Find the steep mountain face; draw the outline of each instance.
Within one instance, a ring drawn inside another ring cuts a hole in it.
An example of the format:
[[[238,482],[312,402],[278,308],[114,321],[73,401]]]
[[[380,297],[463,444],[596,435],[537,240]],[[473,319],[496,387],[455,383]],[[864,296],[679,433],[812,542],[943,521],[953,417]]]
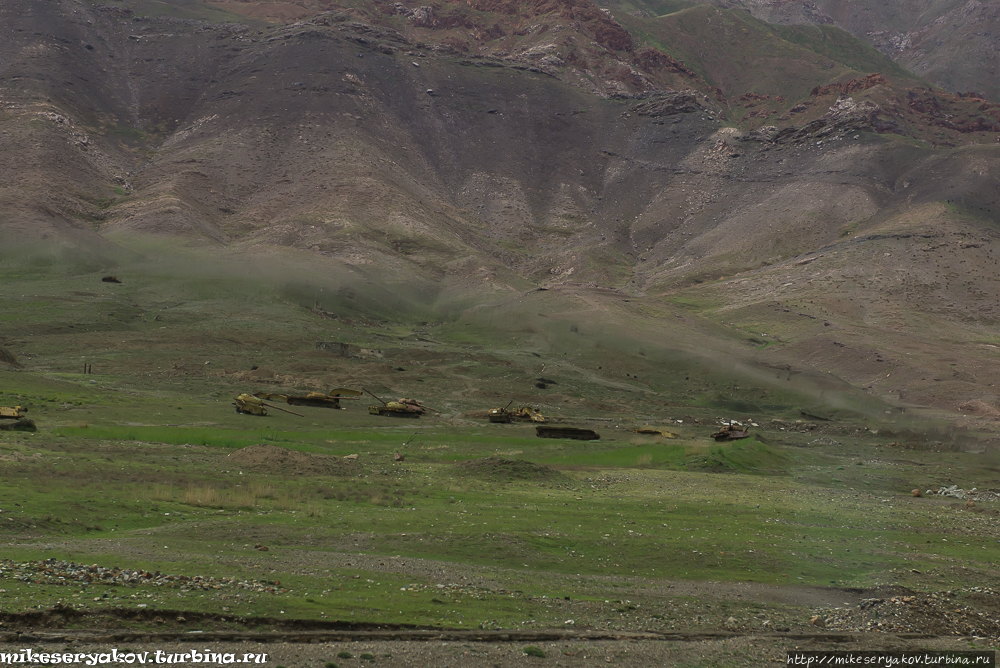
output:
[[[955,92],[975,91],[989,100],[1000,100],[997,70],[1000,45],[998,26],[1000,22],[1000,4],[989,1],[970,0],[881,2],[864,0],[721,0],[720,6],[744,8],[761,20],[778,24],[825,24],[839,26],[882,52],[904,67],[936,85]]]
[[[685,333],[767,370],[819,369],[896,401],[955,409],[963,402],[996,400],[985,387],[1000,379],[992,332],[1000,312],[995,272],[998,154],[992,105],[935,91],[872,51],[853,51],[851,38],[832,27],[772,27],[740,11],[697,6],[655,20],[613,15],[576,3],[511,8],[441,4],[427,14],[420,5],[376,5],[332,12],[304,2],[285,24],[264,24],[282,8],[272,3],[178,3],[172,15],[153,16],[139,3],[100,5],[68,0],[11,0],[0,7],[0,23],[12,29],[0,48],[0,232],[5,246],[40,241],[109,253],[154,236],[256,258],[278,249],[377,285],[401,286],[428,303],[517,303],[525,290],[541,286],[593,305],[636,299],[643,309],[617,313],[607,325]],[[663,305],[684,309],[692,325],[656,324]],[[961,360],[968,345],[982,346],[974,367]]]
[[[899,3],[878,3],[844,2],[840,0],[820,0],[817,4],[841,26],[870,43],[908,69],[936,84],[953,91],[977,91],[991,100],[1000,99],[1000,88],[997,83],[997,67],[1000,44],[997,37],[1000,24],[1000,6],[995,2],[956,0],[941,3],[922,0]]]

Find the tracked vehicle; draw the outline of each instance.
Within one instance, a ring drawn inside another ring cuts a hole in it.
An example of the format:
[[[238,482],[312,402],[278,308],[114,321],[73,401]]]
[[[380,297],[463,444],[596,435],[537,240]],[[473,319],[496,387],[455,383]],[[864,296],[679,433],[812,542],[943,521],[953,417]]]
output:
[[[489,409],[488,418],[491,423],[509,423],[515,421],[520,421],[540,423],[545,423],[547,420],[538,409],[528,406],[520,406],[510,410],[509,409],[514,400],[511,400],[506,406]]]
[[[403,398],[397,401],[386,401],[366,389],[363,388],[365,392],[372,396],[382,404],[380,405],[369,405],[369,413],[373,415],[410,418],[418,418],[428,410],[416,400]]]
[[[491,423],[510,423],[512,419],[511,414],[507,409],[513,403],[512,399],[506,406],[493,408],[489,409],[488,418]]]
[[[267,416],[267,408],[271,408],[296,415],[300,417],[304,417],[304,415],[266,403],[259,397],[246,393],[242,393],[235,398],[234,404],[237,413],[261,416]]]
[[[340,400],[356,400],[361,396],[362,392],[345,388],[337,388],[326,394],[319,392],[312,392],[302,395],[287,394],[264,392],[258,392],[253,395],[258,398],[279,401],[284,401],[290,405],[300,406],[323,407],[344,410],[340,404]]]
[[[596,440],[600,439],[600,435],[596,432],[589,429],[570,427],[548,426],[536,426],[536,436],[543,438],[553,438],[583,440]]]
[[[0,406],[0,419],[21,419],[27,411],[27,409],[21,406],[5,407]]]

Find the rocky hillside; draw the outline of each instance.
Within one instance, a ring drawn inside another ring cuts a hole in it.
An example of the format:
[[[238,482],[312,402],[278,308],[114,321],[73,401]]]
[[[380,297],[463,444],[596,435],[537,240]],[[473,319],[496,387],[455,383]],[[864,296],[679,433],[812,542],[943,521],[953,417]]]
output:
[[[844,29],[932,83],[954,92],[974,92],[990,100],[1000,100],[1000,85],[997,78],[997,58],[1000,45],[998,26],[1000,22],[1000,4],[992,1],[967,0],[882,2],[865,0],[717,0],[719,6],[745,9],[761,20],[778,24],[834,25]],[[631,7],[633,11],[646,15],[657,8],[640,3]]]
[[[334,7],[323,2],[117,2],[10,0],[0,7],[0,24],[13,27],[0,50],[0,228],[5,250],[21,244],[94,252],[96,268],[139,247],[139,240],[166,239],[252,258],[280,253],[346,276],[341,297],[366,285],[383,286],[428,304],[504,304],[514,310],[527,289],[544,288],[594,312],[607,309],[607,326],[635,335],[637,322],[681,340],[692,334],[767,374],[818,369],[905,405],[931,405],[955,411],[972,400],[993,406],[1000,369],[992,328],[1000,315],[995,267],[999,107],[935,89],[833,26],[772,26],[740,10],[696,5],[654,19],[603,10],[581,0],[523,3],[377,3]],[[686,314],[660,322],[667,305]]]

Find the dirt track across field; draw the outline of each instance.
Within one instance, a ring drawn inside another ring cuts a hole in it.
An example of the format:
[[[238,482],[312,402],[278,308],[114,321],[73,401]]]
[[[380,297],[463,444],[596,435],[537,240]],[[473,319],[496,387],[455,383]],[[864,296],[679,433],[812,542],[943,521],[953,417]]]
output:
[[[304,634],[293,640],[255,638],[220,640],[212,634],[188,634],[185,642],[160,640],[150,637],[113,641],[105,635],[84,639],[86,632],[58,633],[44,639],[41,634],[23,635],[16,641],[8,641],[8,647],[34,647],[37,652],[53,651],[110,652],[113,648],[121,651],[178,654],[196,652],[231,653],[239,658],[248,653],[267,654],[265,665],[293,668],[319,668],[333,662],[339,666],[371,665],[398,668],[434,667],[439,668],[497,668],[553,665],[569,667],[607,665],[639,667],[662,666],[761,666],[785,663],[789,651],[802,650],[942,651],[946,650],[995,649],[994,645],[977,638],[859,634],[769,635],[678,634],[649,640],[650,633],[621,634],[617,639],[580,637],[554,638],[545,631],[506,634],[510,640],[474,640],[483,633],[471,632],[436,633],[421,640],[381,639],[370,637],[347,637],[323,639]],[[545,658],[524,653],[529,646],[544,653]],[[198,665],[225,665],[209,662]]]

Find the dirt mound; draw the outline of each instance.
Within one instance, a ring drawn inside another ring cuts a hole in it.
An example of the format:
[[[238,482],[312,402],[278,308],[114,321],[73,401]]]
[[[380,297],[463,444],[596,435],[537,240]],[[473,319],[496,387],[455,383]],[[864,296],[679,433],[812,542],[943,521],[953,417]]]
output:
[[[990,417],[1000,417],[1000,411],[996,407],[981,400],[971,400],[958,405],[959,411],[968,414]]]
[[[229,454],[223,461],[225,464],[263,473],[273,473],[297,475],[314,475],[347,476],[356,475],[362,471],[361,465],[355,460],[346,460],[328,455],[315,455],[266,444],[255,444]]]
[[[0,422],[0,431],[28,431],[33,432],[38,430],[35,423],[32,419],[26,418],[22,418],[12,422]]]
[[[36,453],[31,456],[16,452],[12,452],[8,454],[0,454],[0,462],[22,462],[26,461],[35,462],[41,461],[42,457],[41,453]]]
[[[14,354],[4,347],[0,347],[0,363],[5,363],[12,366],[17,367],[21,366]]]
[[[939,635],[957,635],[995,637],[1000,631],[1000,623],[996,619],[996,600],[997,590],[982,585],[961,590],[958,595],[952,591],[928,594],[901,589],[902,593],[862,599],[857,608],[840,608],[820,610],[825,616],[826,629],[838,631],[868,631],[877,630],[892,633],[919,633]]]
[[[287,388],[304,389],[308,391],[328,391],[327,382],[324,378],[313,378],[292,374],[276,372],[270,369],[262,368],[253,370],[236,370],[226,369],[209,375],[225,378],[241,384],[254,384],[277,385]],[[196,369],[188,369],[181,366],[175,365],[174,369],[186,375],[189,370],[197,370],[203,372],[204,368]]]
[[[455,467],[460,473],[499,482],[519,480],[550,480],[565,477],[560,473],[550,468],[519,459],[509,459],[498,457],[489,457],[459,462]]]

